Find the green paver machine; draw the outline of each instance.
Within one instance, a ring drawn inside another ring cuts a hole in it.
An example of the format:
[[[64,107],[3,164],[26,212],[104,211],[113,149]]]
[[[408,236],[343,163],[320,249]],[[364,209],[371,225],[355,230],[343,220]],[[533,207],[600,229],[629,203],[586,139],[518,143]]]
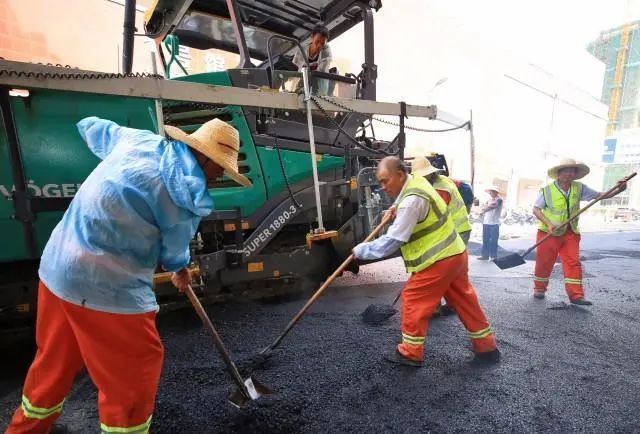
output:
[[[232,124],[241,133],[240,170],[254,185],[245,189],[222,177],[211,191],[217,209],[204,219],[191,245],[193,265],[199,269],[201,297],[211,301],[235,295],[262,298],[323,280],[377,224],[387,200],[376,187],[375,162],[386,155],[404,155],[404,117],[421,117],[463,124],[462,120],[437,112],[435,107],[376,102],[377,67],[374,60],[373,16],[382,5],[380,0],[159,0],[146,12],[145,34],[168,50],[158,50],[167,76],[179,58],[179,45],[205,50],[216,48],[240,54],[237,68],[167,79],[152,74],[131,74],[134,31],[135,1],[125,3],[124,74],[115,74],[0,60],[0,329],[7,338],[28,330],[35,314],[38,260],[51,232],[85,178],[98,163],[77,132],[75,124],[85,116],[99,116],[130,127],[162,132],[164,124],[177,126],[190,133],[214,116]],[[360,72],[345,74],[292,70],[290,57],[307,45],[313,26],[319,22],[329,28],[332,40],[362,21],[364,25],[364,59]],[[398,116],[399,133],[393,141],[383,141],[367,136],[367,126],[375,115]],[[172,287],[159,283],[155,289],[165,311],[183,303]]]

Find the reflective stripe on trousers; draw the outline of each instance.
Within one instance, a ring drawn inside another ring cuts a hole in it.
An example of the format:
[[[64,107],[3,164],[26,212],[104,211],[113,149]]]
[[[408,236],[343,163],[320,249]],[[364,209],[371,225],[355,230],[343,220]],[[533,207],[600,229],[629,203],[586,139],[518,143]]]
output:
[[[25,395],[22,396],[21,408],[24,413],[25,417],[33,419],[44,419],[56,413],[61,413],[63,408],[64,400],[57,404],[51,407],[46,408],[33,405]]]
[[[485,352],[495,350],[496,344],[492,330],[479,304],[475,291],[468,278],[468,255],[466,251],[461,254],[438,261],[424,270],[411,275],[402,292],[401,322],[402,336],[402,341],[397,348],[399,353],[412,360],[423,360],[424,344],[428,326],[428,322],[442,297],[457,312],[460,319],[467,330],[474,330],[471,341],[475,352]]]
[[[490,326],[485,328],[478,331],[474,332],[469,331],[469,336],[470,334],[471,339],[482,339],[492,334],[492,329]]]
[[[101,433],[104,434],[120,433],[135,434],[144,434],[148,432],[150,428],[151,424],[152,416],[149,416],[146,422],[136,426],[130,427],[111,427],[101,423]]]
[[[565,288],[570,300],[573,300],[584,297],[584,293],[582,277],[582,269],[579,256],[579,251],[580,235],[575,233],[569,228],[565,234],[561,236],[553,236],[537,247],[535,270],[533,280],[535,293],[542,293],[546,292],[552,271],[558,257],[560,255],[564,277]],[[536,237],[538,241],[548,234],[539,230]]]

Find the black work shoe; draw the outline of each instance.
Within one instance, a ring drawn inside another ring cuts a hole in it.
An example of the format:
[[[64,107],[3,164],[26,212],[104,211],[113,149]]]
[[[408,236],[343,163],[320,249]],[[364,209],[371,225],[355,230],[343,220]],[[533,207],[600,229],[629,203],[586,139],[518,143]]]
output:
[[[476,258],[479,260],[489,260],[489,257],[484,256],[480,256]]]
[[[442,306],[443,305],[439,304],[438,305],[432,314],[432,318],[437,318],[441,316],[441,312]]]
[[[584,298],[577,298],[579,299],[572,300],[571,303],[576,305],[589,306],[593,305],[593,303],[589,301]]]
[[[534,292],[533,297],[537,299],[544,299],[545,297],[545,293],[543,292]]]
[[[474,357],[472,361],[475,364],[481,365],[498,363],[500,359],[500,355],[501,355],[500,351],[496,348],[495,350],[487,352],[476,352]]]
[[[455,315],[456,313],[454,309],[450,306],[447,304],[445,304],[441,306],[440,313],[442,316],[446,316]]]
[[[68,429],[66,425],[60,424],[54,424],[49,432],[51,434],[71,434],[71,431]]]
[[[392,352],[383,353],[383,357],[388,361],[397,364],[414,367],[422,367],[422,361],[418,361],[407,358],[400,354],[397,349]]]

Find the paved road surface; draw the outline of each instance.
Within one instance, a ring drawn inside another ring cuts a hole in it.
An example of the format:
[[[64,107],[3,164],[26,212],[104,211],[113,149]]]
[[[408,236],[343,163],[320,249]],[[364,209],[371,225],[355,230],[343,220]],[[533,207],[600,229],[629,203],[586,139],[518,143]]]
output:
[[[224,402],[231,388],[222,365],[194,314],[189,311],[162,317],[159,327],[166,347],[166,358],[153,427],[153,433],[276,432],[619,432],[640,431],[640,383],[638,362],[640,358],[640,232],[584,235],[583,252],[587,296],[596,303],[592,308],[570,307],[556,310],[566,298],[557,268],[548,298],[542,302],[531,298],[531,263],[501,273],[493,264],[471,259],[472,279],[495,330],[504,359],[498,366],[480,369],[466,363],[471,353],[466,333],[455,316],[432,320],[427,341],[425,366],[420,369],[396,367],[381,359],[381,352],[393,347],[399,338],[398,315],[381,327],[363,325],[359,316],[368,304],[391,302],[405,277],[400,261],[392,260],[364,267],[359,277],[344,276],[289,335],[269,363],[254,374],[280,393],[257,402],[241,412]],[[270,303],[250,303],[216,306],[209,309],[219,330],[242,365],[276,336],[305,300],[299,299]],[[98,426],[94,389],[87,377],[81,375],[67,401],[61,420],[76,432],[95,432]],[[20,396],[20,386],[30,355],[17,347],[10,355],[4,354],[0,374],[0,430],[5,426]],[[531,240],[520,240],[501,243],[505,248],[525,248]]]

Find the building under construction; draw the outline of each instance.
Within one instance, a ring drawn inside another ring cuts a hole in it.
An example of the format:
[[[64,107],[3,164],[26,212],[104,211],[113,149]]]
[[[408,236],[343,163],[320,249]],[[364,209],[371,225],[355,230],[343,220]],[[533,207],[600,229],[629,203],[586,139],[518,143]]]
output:
[[[638,170],[640,166],[640,27],[640,21],[633,21],[616,28],[601,32],[597,40],[588,45],[588,49],[595,57],[605,63],[605,70],[601,101],[608,105],[607,137],[604,142],[602,161],[605,165],[604,187],[610,185],[620,174]],[[615,206],[639,208],[640,204],[640,191],[636,188],[623,193],[612,199],[606,201]]]

